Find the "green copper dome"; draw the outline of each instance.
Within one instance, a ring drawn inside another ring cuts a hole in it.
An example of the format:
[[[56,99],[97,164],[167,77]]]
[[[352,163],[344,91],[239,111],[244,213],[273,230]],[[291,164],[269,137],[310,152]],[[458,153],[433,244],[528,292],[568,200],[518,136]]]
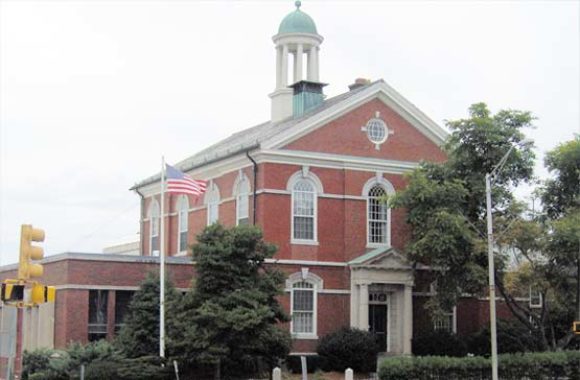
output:
[[[294,12],[287,15],[282,21],[279,27],[278,34],[292,33],[302,33],[317,34],[316,26],[312,18],[308,15],[300,10],[301,2],[297,0],[295,4],[297,8]]]

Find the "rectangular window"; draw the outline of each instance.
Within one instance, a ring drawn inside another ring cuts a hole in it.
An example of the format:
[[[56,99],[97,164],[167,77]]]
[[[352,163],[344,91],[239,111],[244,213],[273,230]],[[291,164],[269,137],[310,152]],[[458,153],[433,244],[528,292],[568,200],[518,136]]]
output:
[[[292,297],[292,333],[299,334],[311,334],[315,333],[314,328],[314,289],[312,284],[305,282],[300,282],[295,284],[294,283]]]
[[[88,340],[92,342],[98,340],[107,338],[107,319],[108,297],[108,290],[89,290],[89,310],[88,333]]]
[[[115,334],[119,331],[124,324],[127,313],[128,314],[130,302],[135,292],[133,291],[115,291]]]
[[[445,312],[439,316],[434,319],[434,331],[444,331],[450,333],[456,333],[456,309],[455,306],[451,312]]]
[[[293,210],[294,214],[293,218],[294,230],[294,239],[303,240],[314,240],[314,193],[306,191],[294,191],[293,196]]]
[[[248,194],[242,194],[237,197],[237,225],[245,225],[249,223],[249,198]]]

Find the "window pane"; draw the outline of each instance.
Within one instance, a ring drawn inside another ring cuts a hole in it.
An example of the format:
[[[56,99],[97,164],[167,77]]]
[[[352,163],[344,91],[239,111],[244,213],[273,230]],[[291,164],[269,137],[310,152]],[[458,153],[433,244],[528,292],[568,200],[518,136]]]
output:
[[[115,332],[117,332],[124,323],[126,316],[128,312],[130,302],[135,292],[133,291],[115,291]]]
[[[292,317],[293,325],[293,333],[313,333],[313,312],[294,312]]]
[[[107,316],[108,294],[108,290],[89,290],[89,310],[88,333],[88,337],[89,341],[92,341],[106,338],[107,332]]]
[[[313,311],[313,290],[294,290],[294,306],[293,311]]]
[[[388,219],[388,206],[385,201],[386,191],[381,186],[377,185],[369,190],[368,199],[368,239],[369,243],[381,243],[383,244],[388,242],[388,230],[389,226]]]
[[[314,217],[306,217],[294,216],[294,239],[314,240]]]
[[[179,251],[182,252],[187,250],[187,231],[183,231],[185,232],[181,232],[179,236]]]

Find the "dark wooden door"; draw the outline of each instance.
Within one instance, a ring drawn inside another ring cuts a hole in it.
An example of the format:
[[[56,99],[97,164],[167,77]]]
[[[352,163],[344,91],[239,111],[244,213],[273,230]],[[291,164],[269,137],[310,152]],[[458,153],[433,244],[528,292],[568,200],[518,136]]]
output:
[[[374,335],[378,345],[381,352],[386,352],[387,348],[387,305],[381,304],[370,304],[369,307],[369,322],[370,332]]]

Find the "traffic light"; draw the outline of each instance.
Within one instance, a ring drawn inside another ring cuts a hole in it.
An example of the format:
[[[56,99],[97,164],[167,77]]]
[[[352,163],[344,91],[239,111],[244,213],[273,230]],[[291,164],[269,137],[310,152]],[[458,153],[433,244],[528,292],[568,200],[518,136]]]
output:
[[[31,291],[31,304],[39,304],[49,302],[54,302],[55,300],[56,290],[54,286],[45,286],[41,284],[34,284]]]
[[[37,246],[32,245],[32,242],[40,242],[44,241],[45,235],[44,231],[42,229],[34,228],[30,225],[21,225],[21,232],[20,257],[19,263],[18,276],[18,280],[28,280],[32,277],[41,277],[43,274],[43,269],[42,265],[34,262],[43,258],[44,252],[42,248]]]
[[[24,300],[24,291],[25,285],[14,284],[8,283],[2,283],[0,291],[0,299],[4,302],[20,302]]]
[[[572,330],[575,335],[580,335],[580,321],[574,321],[573,323]]]

